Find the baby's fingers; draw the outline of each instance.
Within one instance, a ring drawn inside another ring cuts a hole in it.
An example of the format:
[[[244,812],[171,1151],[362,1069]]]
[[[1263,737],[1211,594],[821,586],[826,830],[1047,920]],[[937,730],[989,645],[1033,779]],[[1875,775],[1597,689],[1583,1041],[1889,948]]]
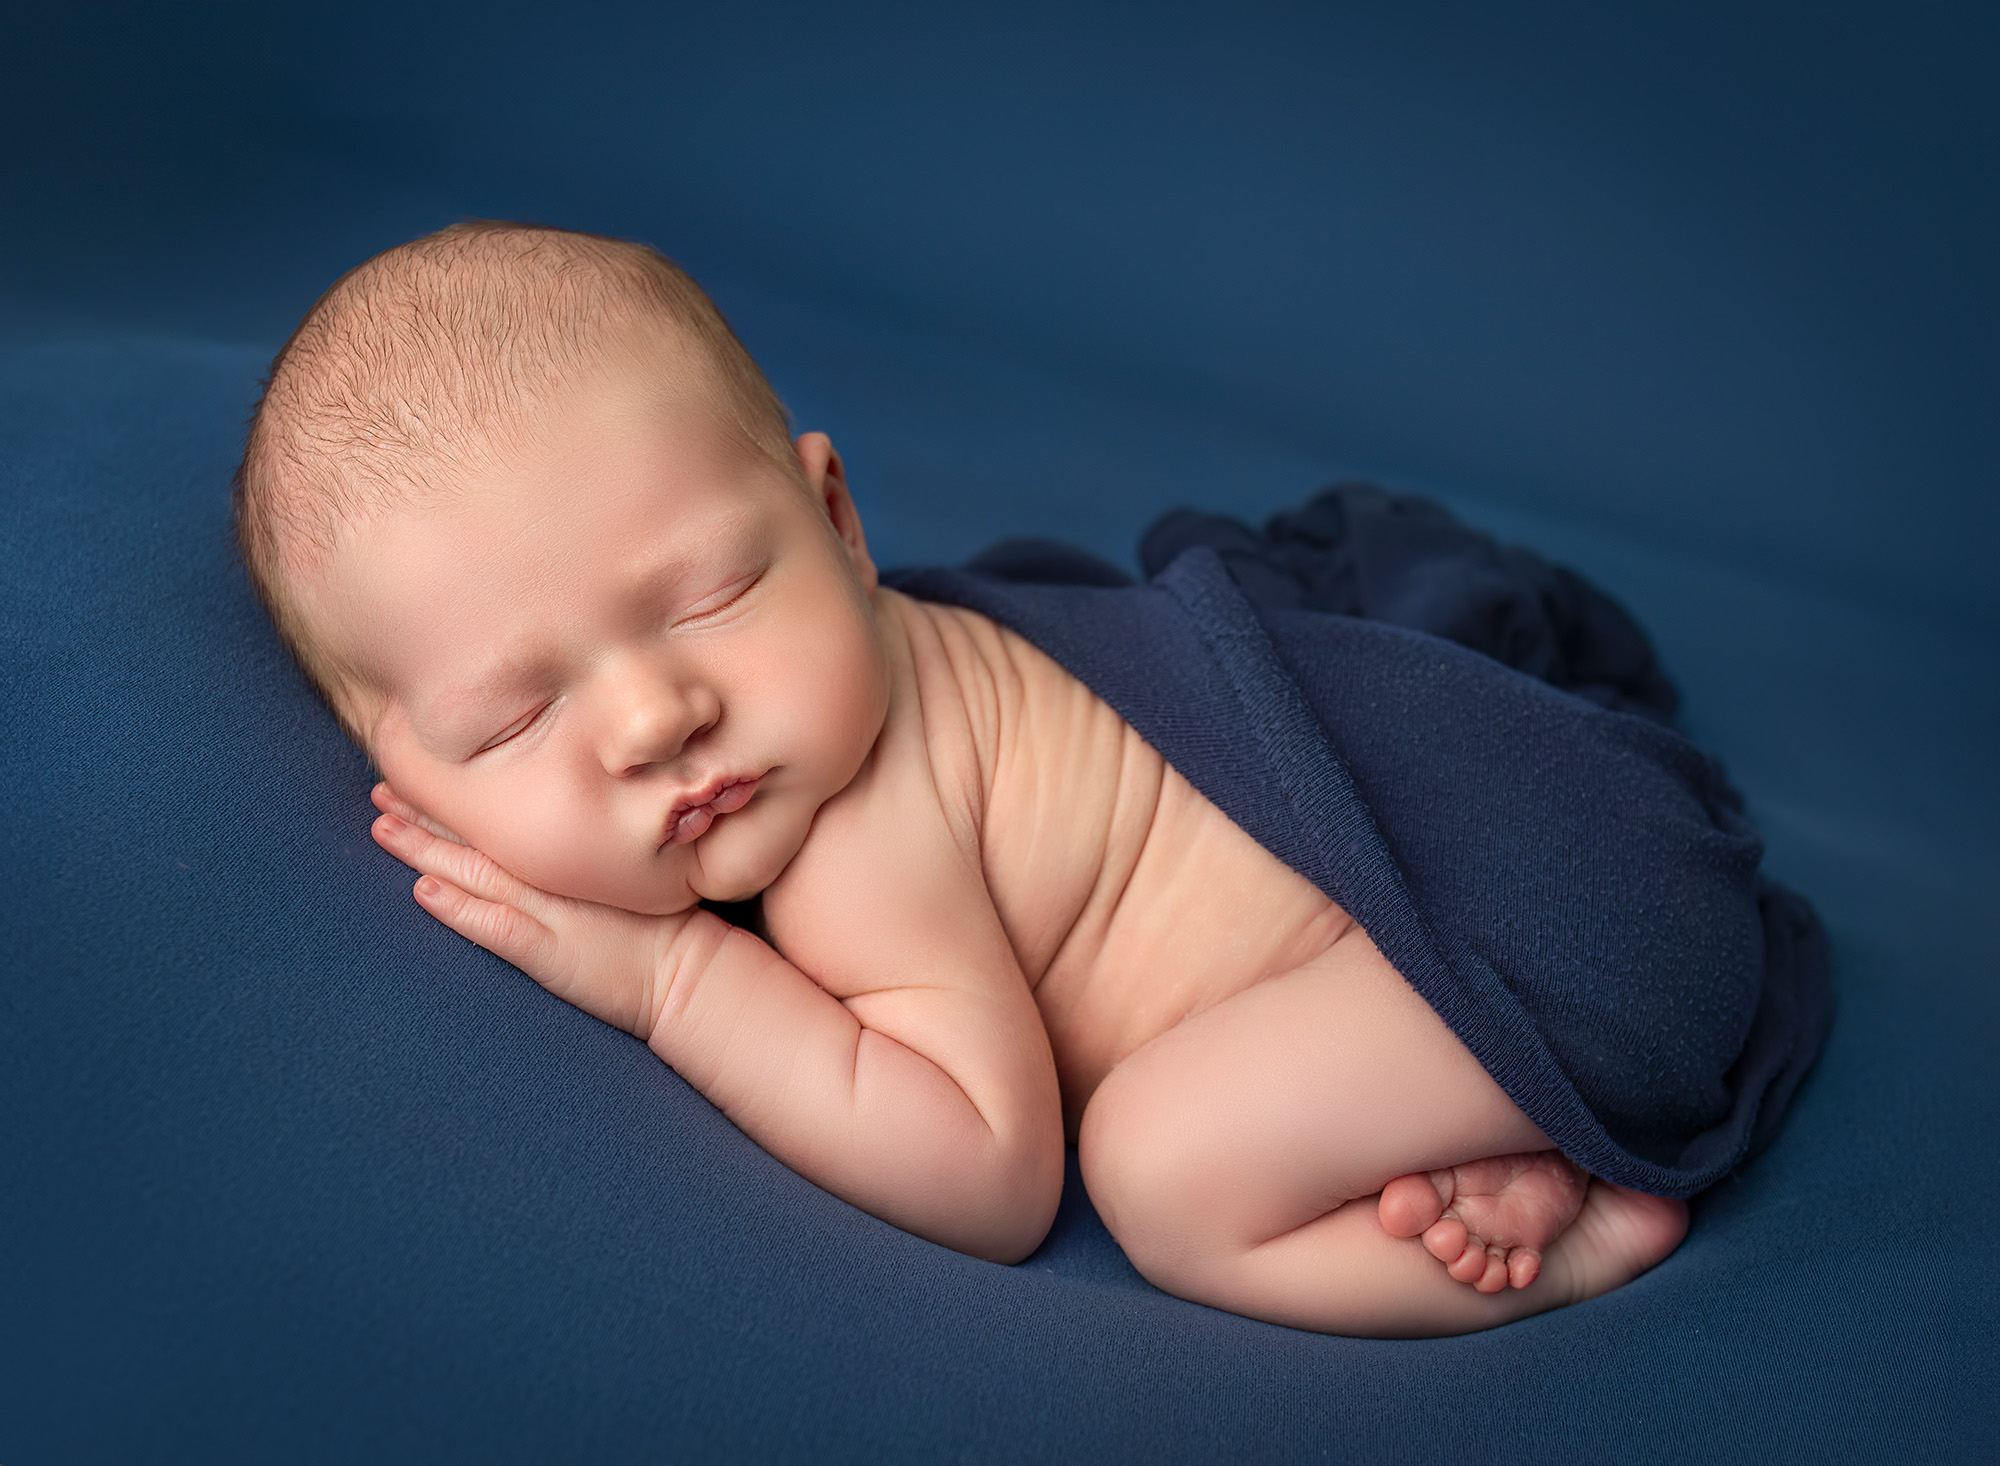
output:
[[[546,983],[555,963],[555,937],[548,927],[512,906],[478,898],[448,882],[427,874],[416,883],[413,894],[426,911],[456,932],[538,979]]]
[[[402,797],[387,782],[379,782],[371,791],[371,801],[380,812],[408,823],[417,825],[446,840],[460,844],[466,843],[448,829],[428,817]]]
[[[439,837],[421,826],[386,812],[374,822],[371,832],[384,849],[422,874],[439,878],[484,901],[520,906],[532,903],[534,891],[506,873],[488,857],[466,845]]]

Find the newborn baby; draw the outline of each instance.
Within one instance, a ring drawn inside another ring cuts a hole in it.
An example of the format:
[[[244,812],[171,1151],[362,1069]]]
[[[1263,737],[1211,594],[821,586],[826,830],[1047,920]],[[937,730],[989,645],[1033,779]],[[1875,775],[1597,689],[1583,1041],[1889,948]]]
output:
[[[1349,914],[1233,823],[1083,683],[1022,637],[970,610],[912,598],[879,584],[838,454],[822,433],[791,438],[782,406],[705,297],[667,261],[640,246],[553,230],[473,223],[391,250],[342,278],[281,352],[252,426],[238,488],[239,532],[254,581],[297,660],[380,772],[375,839],[415,870],[423,909],[587,1012],[635,1035],[785,1164],[860,1208],[937,1243],[1001,1263],[1027,1257],[1052,1224],[1070,1138],[1093,1203],[1140,1273],[1181,1297],[1300,1328],[1385,1337],[1477,1330],[1614,1289],[1667,1257],[1687,1229],[1686,1205],[1594,1179],[1558,1151]],[[702,907],[758,899],[753,932]]]

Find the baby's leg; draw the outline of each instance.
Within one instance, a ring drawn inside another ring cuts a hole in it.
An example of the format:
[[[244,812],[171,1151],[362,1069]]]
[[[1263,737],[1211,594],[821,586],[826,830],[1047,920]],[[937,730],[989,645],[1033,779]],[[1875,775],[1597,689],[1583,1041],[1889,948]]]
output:
[[[1543,1240],[1551,1209],[1535,1177],[1570,1178],[1567,1167],[1510,1163],[1487,1176],[1472,1162],[1545,1154],[1549,1143],[1357,929],[1314,963],[1252,987],[1187,1020],[1121,1062],[1085,1108],[1079,1144],[1085,1182],[1103,1218],[1140,1271],[1163,1289],[1197,1301],[1296,1327],[1373,1336],[1423,1336],[1472,1331],[1601,1293],[1638,1275],[1670,1253],[1686,1231],[1686,1207],[1592,1180],[1568,1228]],[[1477,1276],[1465,1242],[1443,1263],[1450,1225],[1490,1229],[1502,1262],[1495,1280],[1485,1245],[1477,1246]],[[1511,1288],[1504,1260],[1515,1245],[1540,1252],[1539,1275]]]

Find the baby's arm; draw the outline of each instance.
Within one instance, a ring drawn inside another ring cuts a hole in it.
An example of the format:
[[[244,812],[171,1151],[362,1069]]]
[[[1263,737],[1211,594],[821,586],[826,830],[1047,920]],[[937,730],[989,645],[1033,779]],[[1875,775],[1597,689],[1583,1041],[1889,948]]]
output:
[[[899,886],[885,897],[894,911],[830,911],[814,949],[843,954],[826,987],[756,937],[704,911],[652,918],[544,893],[515,880],[482,854],[421,828],[418,813],[382,786],[375,834],[384,847],[421,873],[416,898],[434,917],[523,970],[559,997],[637,1036],[770,1152],[802,1174],[862,1209],[945,1246],[1000,1262],[1030,1253],[1047,1231],[1061,1190],[1063,1151],[1059,1096],[1045,1031],[1004,941],[980,940],[982,923],[964,921],[961,886],[978,875],[955,869],[948,854],[909,864],[920,887]],[[880,938],[886,915],[910,937],[890,949]]]

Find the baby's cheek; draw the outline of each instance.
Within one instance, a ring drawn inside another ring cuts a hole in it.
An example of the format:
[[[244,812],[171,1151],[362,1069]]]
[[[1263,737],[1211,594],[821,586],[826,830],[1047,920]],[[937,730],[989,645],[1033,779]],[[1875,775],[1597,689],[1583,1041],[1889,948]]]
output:
[[[560,770],[533,770],[480,786],[463,835],[513,875],[548,893],[650,914],[667,914],[686,909],[695,902],[677,868],[664,872],[657,847],[644,832],[620,823],[618,809],[587,784],[580,787],[565,780]]]
[[[812,642],[802,642],[784,676],[774,683],[788,689],[795,706],[786,710],[795,732],[805,729],[815,761],[823,763],[837,781],[836,788],[853,775],[879,733],[889,699],[889,672],[883,652],[869,625],[851,616],[841,621],[829,616],[840,632]]]
[[[500,812],[507,855],[492,850],[495,859],[529,883],[554,894],[616,905],[622,880],[617,858],[624,844],[605,826],[604,815],[559,786],[517,790]]]

